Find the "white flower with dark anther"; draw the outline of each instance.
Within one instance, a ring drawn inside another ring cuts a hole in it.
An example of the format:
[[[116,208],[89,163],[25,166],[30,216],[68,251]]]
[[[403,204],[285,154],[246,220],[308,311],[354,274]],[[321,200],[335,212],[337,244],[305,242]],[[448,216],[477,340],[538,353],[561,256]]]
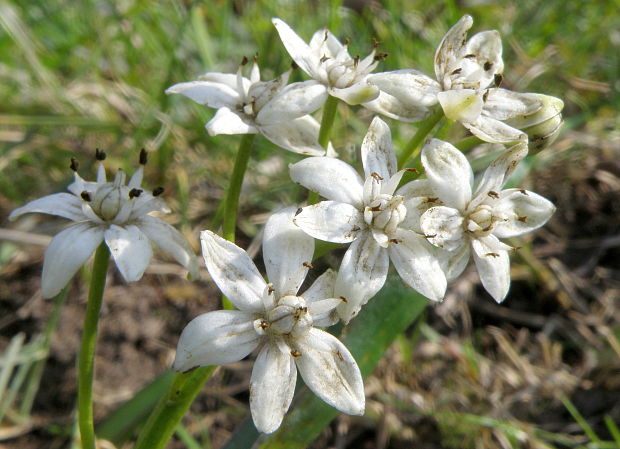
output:
[[[308,158],[290,166],[291,178],[305,187],[320,194],[329,200],[299,209],[293,221],[308,234],[318,239],[338,243],[352,243],[344,256],[336,281],[335,294],[347,300],[336,309],[345,323],[358,313],[362,305],[378,292],[386,281],[390,258],[404,282],[432,300],[442,300],[446,289],[446,279],[436,255],[437,250],[425,240],[424,236],[411,230],[406,224],[409,212],[406,205],[408,184],[397,190],[404,171],[397,171],[397,163],[392,146],[390,131],[386,123],[375,117],[362,144],[361,151],[366,181],[362,180],[355,169],[341,160],[323,157]]]
[[[473,191],[473,171],[466,157],[452,145],[434,138],[422,150],[422,162],[427,178],[414,181],[409,184],[408,192],[413,198],[410,203],[410,225],[425,234],[430,243],[447,251],[444,267],[448,280],[452,280],[464,270],[472,253],[482,284],[497,302],[501,302],[507,295],[510,284],[510,268],[508,251],[515,249],[503,243],[498,239],[513,237],[535,230],[547,222],[556,209],[552,203],[538,194],[522,189],[502,189],[521,159],[527,155],[527,145],[523,143],[517,144],[500,155],[485,171],[477,187]]]
[[[312,81],[288,84],[290,70],[273,80],[264,82],[260,81],[260,73],[257,63],[254,61],[249,79],[242,75],[242,68],[247,62],[246,58],[236,74],[210,72],[203,75],[196,81],[185,82],[174,85],[166,90],[166,94],[181,94],[200,104],[217,109],[215,116],[207,123],[206,128],[210,135],[227,134],[261,134],[276,145],[293,152],[309,155],[323,155],[325,151],[318,142],[320,124],[308,114],[319,109],[328,97],[322,85]]]
[[[184,372],[198,366],[221,365],[241,360],[256,348],[260,348],[251,376],[250,387],[250,405],[252,417],[258,430],[265,433],[275,432],[292,402],[298,369],[307,386],[324,401],[346,414],[359,415],[364,413],[365,401],[362,377],[356,362],[345,346],[335,336],[314,327],[334,324],[337,319],[333,311],[343,299],[334,297],[335,272],[329,270],[321,276],[300,296],[298,291],[306,276],[314,250],[314,240],[291,223],[295,208],[287,208],[272,215],[266,225],[263,240],[263,254],[267,275],[271,283],[267,284],[245,251],[211,232],[203,230],[201,237],[203,254],[208,271],[222,292],[239,310],[221,310],[203,314],[191,321],[181,333],[173,369]]]
[[[436,51],[434,64],[437,81],[416,70],[400,70],[373,75],[368,78],[368,82],[378,86],[384,94],[378,106],[396,110],[401,109],[405,112],[409,109],[416,110],[416,106],[429,107],[439,102],[446,117],[460,122],[475,135],[484,141],[498,143],[505,143],[524,140],[528,137],[521,131],[505,123],[509,119],[522,115],[532,114],[542,107],[542,103],[534,94],[518,93],[497,87],[501,84],[503,67],[501,37],[496,30],[479,32],[467,40],[467,33],[473,23],[471,16],[465,15],[447,32]],[[398,119],[407,120],[407,114],[403,113]]]
[[[146,153],[143,149],[140,154],[140,166],[126,185],[126,176],[122,169],[118,171],[113,182],[106,182],[105,170],[101,161],[106,158],[104,152],[97,150],[99,164],[96,183],[85,181],[77,174],[78,162],[72,158],[71,167],[74,171],[74,181],[67,189],[72,193],[57,193],[37,199],[15,210],[10,214],[9,219],[14,220],[23,214],[35,212],[59,216],[75,222],[54,237],[45,252],[42,277],[42,297],[49,298],[59,293],[77,271],[89,258],[101,242],[105,241],[124,279],[129,282],[136,281],[141,278],[152,257],[151,241],[170,254],[189,271],[192,277],[198,278],[198,268],[193,251],[183,236],[174,228],[160,219],[150,215],[151,212],[169,212],[168,206],[157,196],[163,192],[162,188],[155,189],[152,194],[142,189],[143,166],[146,162]]]
[[[272,20],[286,49],[294,61],[308,76],[320,83],[329,94],[342,100],[351,105],[355,105],[371,101],[378,97],[380,91],[376,86],[368,84],[366,80],[369,75],[386,55],[377,53],[374,49],[369,55],[362,59],[358,56],[353,57],[349,54],[347,44],[343,45],[331,32],[325,29],[316,31],[308,44],[301,38],[282,19],[274,18]]]

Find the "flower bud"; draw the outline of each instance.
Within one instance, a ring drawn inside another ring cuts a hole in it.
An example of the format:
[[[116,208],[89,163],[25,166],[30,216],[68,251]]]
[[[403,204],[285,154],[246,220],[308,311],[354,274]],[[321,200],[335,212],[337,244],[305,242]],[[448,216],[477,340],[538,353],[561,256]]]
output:
[[[529,154],[535,154],[548,147],[555,139],[559,133],[563,121],[561,112],[564,106],[563,100],[555,97],[539,94],[533,94],[542,103],[542,107],[532,114],[515,117],[506,121],[506,123],[527,133],[529,140]]]

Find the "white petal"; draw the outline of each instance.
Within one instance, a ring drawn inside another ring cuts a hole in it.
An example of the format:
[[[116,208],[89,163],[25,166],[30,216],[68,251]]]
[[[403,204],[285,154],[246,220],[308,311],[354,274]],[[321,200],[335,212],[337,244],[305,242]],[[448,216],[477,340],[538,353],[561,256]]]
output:
[[[313,309],[313,303],[321,302],[328,298],[333,298],[335,295],[334,291],[337,272],[331,269],[328,269],[312,283],[312,285],[301,295],[306,302],[313,319],[314,326],[325,327],[335,324],[339,319],[335,310],[331,310],[327,312],[320,312]],[[339,302],[343,300],[338,298]]]
[[[404,205],[407,211],[406,216],[399,226],[401,228],[411,230],[418,233],[423,233],[420,226],[420,219],[423,213],[431,207],[439,205],[440,203],[433,190],[430,182],[426,179],[417,179],[406,184],[396,191],[396,194],[404,197]]]
[[[375,117],[372,122],[367,133],[364,138],[361,148],[361,153],[365,176],[368,177],[373,173],[377,174],[387,182],[391,176],[397,172],[397,162],[392,143],[391,134],[389,127],[384,121],[377,117]]]
[[[321,65],[320,58],[285,22],[278,18],[273,18],[272,22],[276,28],[284,46],[291,57],[302,70],[312,78],[320,81],[320,73],[319,66]]]
[[[508,143],[527,140],[527,135],[521,131],[508,125],[505,123],[486,116],[482,115],[474,121],[469,123],[463,123],[464,126],[476,136],[485,142],[496,143]]]
[[[210,81],[192,81],[176,84],[166,90],[166,94],[181,94],[200,104],[206,105],[212,108],[218,108],[225,107],[234,108],[241,100],[240,94],[233,88],[224,84]]]
[[[103,229],[88,222],[83,222],[71,226],[58,234],[53,238],[45,252],[42,276],[42,284],[41,291],[43,298],[50,298],[56,296],[65,286],[77,271],[89,258],[103,240]]]
[[[465,46],[462,50],[461,56],[472,54],[475,55],[475,59],[482,69],[481,73],[480,86],[482,88],[486,87],[492,83],[496,74],[502,74],[504,66],[502,58],[502,46],[501,37],[498,31],[494,30],[490,30],[477,33],[468,40]]]
[[[518,115],[531,115],[542,107],[542,103],[539,99],[536,94],[514,92],[509,90],[497,88],[493,88],[488,90],[483,110],[483,114],[491,117],[497,120],[506,120],[514,117]]]
[[[399,229],[394,237],[399,241],[388,246],[388,250],[391,260],[403,281],[408,285],[431,300],[438,301],[443,299],[447,286],[447,281],[436,254],[436,250],[420,235],[410,231]]]
[[[293,398],[297,376],[297,371],[294,360],[290,353],[283,353],[275,344],[266,344],[261,350],[254,364],[250,382],[250,407],[253,420],[258,431],[269,434],[278,429],[286,412],[290,405]]]
[[[494,251],[487,251],[486,245],[482,244],[479,239],[475,239],[471,241],[474,249],[473,257],[482,283],[484,287],[498,303],[504,300],[508,292],[510,285],[510,264],[508,252],[504,250]]]
[[[388,94],[402,103],[404,107],[412,109],[422,108],[423,110],[437,103],[437,95],[440,90],[439,83],[421,72],[413,69],[404,69],[393,71],[380,73],[368,76],[368,82],[377,86],[383,92]]]
[[[231,88],[237,92],[239,85],[239,78],[238,73],[208,72],[204,74],[199,76],[197,80],[203,81],[207,81],[219,84],[222,84]],[[249,79],[242,77],[242,88],[241,90],[245,92],[251,83]]]
[[[313,156],[321,156],[325,153],[325,149],[318,143],[318,139],[320,126],[316,120],[308,115],[291,120],[285,120],[272,124],[259,126],[259,132],[274,144],[282,148],[296,153]]]
[[[348,164],[338,159],[325,157],[319,157],[315,158],[307,158],[297,163],[290,165],[290,175],[293,181],[296,182],[328,199],[339,202],[348,203],[359,209],[363,209],[363,187],[364,183],[355,169]]]
[[[467,36],[467,32],[473,24],[473,20],[471,16],[465,14],[446,34],[443,38],[438,47],[435,54],[435,64],[434,62],[436,76],[439,81],[443,80],[449,63],[454,61],[456,56],[459,54],[463,46]]]
[[[263,256],[268,279],[272,283],[275,290],[275,297],[280,297],[288,295],[296,295],[308,272],[308,265],[312,260],[314,249],[314,239],[293,223],[293,217],[296,211],[296,207],[290,207],[276,212],[272,214],[266,224],[263,237]]]
[[[320,108],[325,102],[327,98],[327,92],[325,86],[312,80],[310,81],[294,83],[287,86],[282,90],[270,101],[261,108],[256,117],[256,123],[262,126],[286,121],[304,116],[313,112]]]
[[[139,228],[133,225],[129,225],[122,227],[115,225],[111,225],[105,232],[104,237],[117,266],[126,282],[133,282],[139,280],[142,276],[148,265],[152,257],[152,250],[147,236],[142,233]]]
[[[234,362],[242,359],[256,348],[262,337],[257,334],[253,324],[254,318],[252,314],[233,310],[219,310],[200,315],[192,320],[183,330],[178,343],[173,369],[177,371],[184,372],[199,366],[216,366]]]
[[[137,224],[142,232],[152,241],[163,250],[172,256],[176,261],[187,269],[192,279],[199,279],[199,274],[198,265],[196,261],[195,253],[183,235],[177,229],[160,219],[152,216],[145,215],[138,220]]]
[[[389,259],[387,250],[381,247],[374,239],[371,232],[364,232],[359,238],[352,243],[343,258],[336,282],[335,291],[335,296],[345,298],[346,302],[339,306],[337,310],[340,317],[346,324],[358,313],[362,306],[380,290],[386,281],[389,264]]]
[[[356,239],[361,231],[366,228],[362,213],[350,204],[332,201],[323,201],[316,204],[302,208],[300,212],[296,214],[293,221],[302,230],[309,235],[318,239],[335,243],[349,243]]]
[[[439,92],[437,95],[438,100],[441,105],[446,117],[450,119],[465,123],[474,122],[480,115],[484,105],[482,97],[475,89],[458,89]]]
[[[82,200],[76,196],[68,193],[56,193],[32,201],[21,207],[14,210],[9,216],[9,220],[13,221],[25,213],[42,213],[59,216],[74,221],[80,221],[85,219],[82,209]]]
[[[419,107],[402,101],[398,98],[380,90],[379,96],[373,101],[362,104],[366,109],[393,119],[406,122],[416,122],[426,119],[430,114],[430,109],[425,107]]]
[[[555,211],[555,206],[547,199],[535,193],[521,189],[508,189],[501,192],[499,200],[495,207],[494,212],[503,217],[505,221],[499,222],[493,232],[494,235],[501,238],[518,236],[536,229],[544,225],[550,218]]]
[[[246,122],[236,113],[226,107],[223,107],[218,109],[214,117],[207,123],[206,128],[210,136],[222,134],[234,135],[235,134],[253,134],[258,132],[255,126]]]
[[[209,273],[224,295],[239,309],[245,311],[262,311],[262,297],[266,287],[266,283],[247,253],[233,243],[222,238],[210,231],[206,230],[201,232],[200,236],[203,255]]]
[[[526,143],[520,143],[513,146],[499,155],[486,169],[474,194],[474,199],[469,207],[471,209],[481,203],[492,201],[489,199],[497,196],[492,193],[489,196],[489,192],[499,193],[510,177],[519,163],[528,153],[528,148]]]
[[[340,88],[332,87],[328,89],[329,94],[344,101],[345,102],[350,105],[357,105],[375,100],[379,96],[380,90],[375,86],[370,84],[364,80],[345,88]]]
[[[422,155],[422,163],[425,169],[426,176],[430,180],[432,187],[436,194],[447,206],[462,210],[471,199],[473,179],[473,172],[467,158],[457,149],[449,143],[437,139],[433,139],[423,148]]]
[[[296,341],[298,350],[302,355],[295,359],[297,366],[304,381],[311,390],[325,402],[343,412],[352,415],[363,415],[365,408],[365,399],[363,381],[360,371],[353,357],[345,346],[334,336],[318,329],[311,329],[307,334]]]
[[[452,251],[441,251],[438,255],[448,282],[450,282],[458,277],[465,269],[469,261],[471,251],[469,242],[465,241],[461,246]]]
[[[463,224],[464,218],[460,211],[453,208],[442,206],[436,206],[428,209],[420,218],[420,227],[430,243],[440,248],[451,251],[463,244],[464,236]]]

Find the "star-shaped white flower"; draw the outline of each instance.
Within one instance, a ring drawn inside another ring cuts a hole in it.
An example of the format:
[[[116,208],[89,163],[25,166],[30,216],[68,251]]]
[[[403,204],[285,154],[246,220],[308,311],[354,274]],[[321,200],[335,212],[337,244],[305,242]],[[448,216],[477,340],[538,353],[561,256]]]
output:
[[[197,366],[220,365],[241,360],[257,347],[261,347],[253,369],[250,384],[250,406],[253,419],[258,430],[265,433],[275,432],[292,402],[298,369],[307,386],[324,401],[346,414],[360,415],[364,413],[365,401],[362,377],[356,362],[345,346],[334,336],[313,326],[331,326],[336,320],[332,310],[343,300],[334,296],[335,273],[330,270],[322,275],[302,294],[298,296],[298,291],[306,276],[314,250],[314,240],[291,223],[295,208],[287,208],[272,215],[266,225],[263,240],[263,257],[270,284],[266,283],[245,251],[209,231],[202,231],[201,236],[203,254],[209,273],[222,292],[239,310],[223,310],[206,313],[192,320],[183,331],[178,344],[174,370],[186,371]]]
[[[406,205],[408,198],[408,184],[396,190],[404,171],[397,171],[397,163],[392,146],[390,128],[380,118],[374,118],[362,144],[361,151],[366,181],[362,179],[353,167],[340,160],[324,157],[308,158],[290,166],[291,178],[305,187],[318,193],[329,200],[300,209],[293,221],[308,234],[318,239],[338,243],[352,243],[344,256],[336,281],[335,294],[346,298],[347,302],[340,305],[337,310],[343,321],[347,322],[358,313],[362,305],[378,292],[386,281],[390,258],[403,281],[432,300],[442,300],[446,289],[446,279],[434,250],[421,234],[414,232],[407,224],[408,209]]]
[[[416,104],[427,108],[439,102],[445,115],[450,119],[459,121],[476,136],[487,142],[504,143],[526,140],[527,136],[521,131],[505,123],[509,119],[519,116],[532,114],[543,106],[535,94],[519,93],[497,87],[501,82],[504,65],[502,58],[502,45],[499,33],[495,30],[479,32],[467,40],[467,33],[473,23],[471,16],[465,15],[447,32],[436,51],[434,64],[437,81],[416,70],[400,70],[368,76],[368,82],[378,86],[384,94],[382,100],[386,107],[395,110],[415,109]],[[408,115],[404,112],[399,119],[406,120]]]
[[[408,193],[414,197],[409,204],[411,224],[417,231],[425,234],[430,243],[447,251],[444,267],[448,280],[452,280],[464,270],[472,252],[483,286],[498,303],[507,296],[510,284],[510,268],[508,251],[514,249],[498,239],[517,236],[535,230],[547,222],[556,209],[550,201],[535,193],[521,189],[502,189],[521,159],[527,155],[527,145],[523,143],[518,144],[501,154],[485,171],[477,187],[473,191],[473,171],[466,157],[452,145],[434,138],[422,150],[422,162],[427,178],[411,182]]]
[[[298,66],[310,77],[320,83],[329,94],[350,104],[355,105],[373,100],[379,95],[379,88],[369,85],[366,81],[367,76],[375,69],[381,56],[376,54],[374,49],[368,56],[363,59],[350,57],[347,46],[343,44],[327,29],[316,31],[308,44],[299,37],[292,28],[279,18],[273,18],[272,21],[287,51]]]
[[[210,72],[203,75],[198,80],[176,84],[166,90],[166,94],[181,94],[200,104],[217,109],[215,116],[207,123],[206,128],[210,135],[227,134],[252,134],[259,133],[278,146],[293,152],[309,155],[323,155],[325,151],[318,142],[320,124],[308,114],[320,108],[327,97],[325,90],[321,85],[313,81],[309,81],[287,85],[290,70],[273,80],[264,82],[260,81],[260,72],[258,66],[254,61],[249,79],[242,75],[242,67],[247,61],[246,59],[236,74]]]
[[[174,228],[160,219],[149,214],[153,212],[170,212],[165,203],[156,196],[164,191],[157,188],[152,194],[142,189],[143,166],[146,162],[146,153],[143,149],[140,156],[141,165],[126,185],[126,176],[122,169],[118,171],[113,182],[106,182],[105,170],[101,162],[106,154],[97,150],[99,164],[96,182],[86,182],[77,174],[77,161],[72,160],[75,180],[67,189],[72,193],[57,193],[37,199],[15,210],[10,214],[9,219],[14,220],[23,214],[35,212],[59,216],[74,221],[71,225],[54,237],[45,252],[42,277],[42,297],[49,298],[57,295],[77,271],[88,259],[104,239],[120,272],[127,282],[137,281],[141,278],[152,257],[151,240],[189,270],[191,277],[198,278],[198,268],[193,251],[183,236]]]

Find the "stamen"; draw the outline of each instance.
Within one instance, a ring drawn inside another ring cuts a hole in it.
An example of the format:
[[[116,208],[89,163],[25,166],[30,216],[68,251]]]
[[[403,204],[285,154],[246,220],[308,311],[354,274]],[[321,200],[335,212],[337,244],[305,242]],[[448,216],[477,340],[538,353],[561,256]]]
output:
[[[244,56],[240,64],[240,66],[245,66],[249,61],[247,57],[245,56]]]
[[[329,57],[325,55],[324,55],[320,58],[320,62],[323,63],[329,59]]]
[[[302,355],[299,351],[295,350],[291,350],[290,352],[291,356],[297,358],[297,357],[301,357]]]
[[[430,235],[424,235],[424,239],[425,238],[427,239],[434,238],[438,235],[437,234],[434,234]]]
[[[98,148],[96,148],[96,150],[95,154],[96,160],[101,161],[105,160],[107,156],[106,153]]]
[[[527,223],[528,219],[527,216],[516,216],[517,220],[523,223]]]
[[[359,63],[360,59],[360,57],[361,56],[357,55],[354,58],[354,67],[357,67]]]
[[[70,160],[71,161],[70,165],[70,169],[75,172],[77,172],[79,168],[79,161],[75,158],[72,157]]]
[[[378,40],[374,37],[372,37],[371,40],[373,48],[374,49],[378,48],[382,43],[382,42]]]
[[[131,189],[128,196],[129,196],[129,199],[137,198],[138,197],[142,194],[143,190],[142,189],[134,188],[132,189]]]
[[[372,177],[376,180],[379,181],[383,180],[383,176],[382,178],[378,173],[374,172],[373,172],[369,175]]]
[[[485,102],[487,101],[490,91],[489,89],[488,89],[484,92],[483,97],[483,102],[487,103]]]
[[[297,63],[294,61],[292,61],[291,64],[291,70],[295,70],[299,67]]]
[[[376,54],[373,59],[375,60],[373,61],[381,61],[385,60],[388,56],[388,53],[378,53],[380,54]]]
[[[146,164],[148,160],[148,154],[147,152],[143,147],[140,151],[139,160],[139,164],[142,165],[146,165]]]
[[[258,63],[258,52],[256,52],[253,57],[253,61],[254,63]]]
[[[348,37],[344,39],[344,46],[348,47],[350,45],[351,39]]]
[[[524,195],[529,196],[526,190],[522,189],[520,189],[519,192]]]
[[[162,187],[158,187],[154,189],[152,194],[155,198],[156,197],[160,195],[164,192],[165,189]]]
[[[501,256],[497,253],[492,252],[490,253],[486,253],[485,255],[486,257],[490,257],[497,258]]]
[[[494,77],[494,83],[496,87],[500,87],[501,84],[503,80],[503,75],[499,74],[495,74]]]
[[[345,304],[349,302],[344,296],[340,296],[339,299],[341,299]]]
[[[490,61],[486,61],[483,67],[485,71],[486,71],[490,70],[493,66],[493,63]]]
[[[87,202],[89,202],[91,201],[91,197],[88,191],[82,191],[80,195],[83,200]]]
[[[424,202],[427,203],[433,203],[437,201],[438,199],[438,197],[426,197],[425,199],[424,197]]]
[[[295,213],[295,216],[299,215],[303,210],[303,208],[298,208]]]
[[[356,232],[361,230],[361,228],[359,226],[355,225],[351,228],[352,233],[353,232]]]
[[[303,264],[302,265],[307,268],[312,269],[314,268],[314,265],[311,263],[307,262],[303,262]]]
[[[264,330],[268,329],[270,325],[269,322],[263,320],[263,321],[260,322],[259,327],[263,330]]]
[[[476,58],[476,55],[474,54],[468,54],[463,57],[465,58],[472,59]]]
[[[492,198],[497,199],[500,197],[498,193],[492,190],[488,192],[487,195]]]
[[[404,170],[408,172],[412,172],[416,174],[420,174],[420,171],[418,169],[414,168],[405,168]]]
[[[400,239],[391,239],[387,241],[389,242],[387,243],[397,244],[402,243],[402,240]]]
[[[273,284],[269,283],[267,286],[268,292],[269,295],[273,294],[275,290],[273,287]]]
[[[339,359],[340,361],[344,361],[344,357],[342,355],[340,351],[336,350],[335,353]]]
[[[462,69],[463,68],[458,68],[453,71],[452,71],[450,75],[455,75],[461,73]]]

